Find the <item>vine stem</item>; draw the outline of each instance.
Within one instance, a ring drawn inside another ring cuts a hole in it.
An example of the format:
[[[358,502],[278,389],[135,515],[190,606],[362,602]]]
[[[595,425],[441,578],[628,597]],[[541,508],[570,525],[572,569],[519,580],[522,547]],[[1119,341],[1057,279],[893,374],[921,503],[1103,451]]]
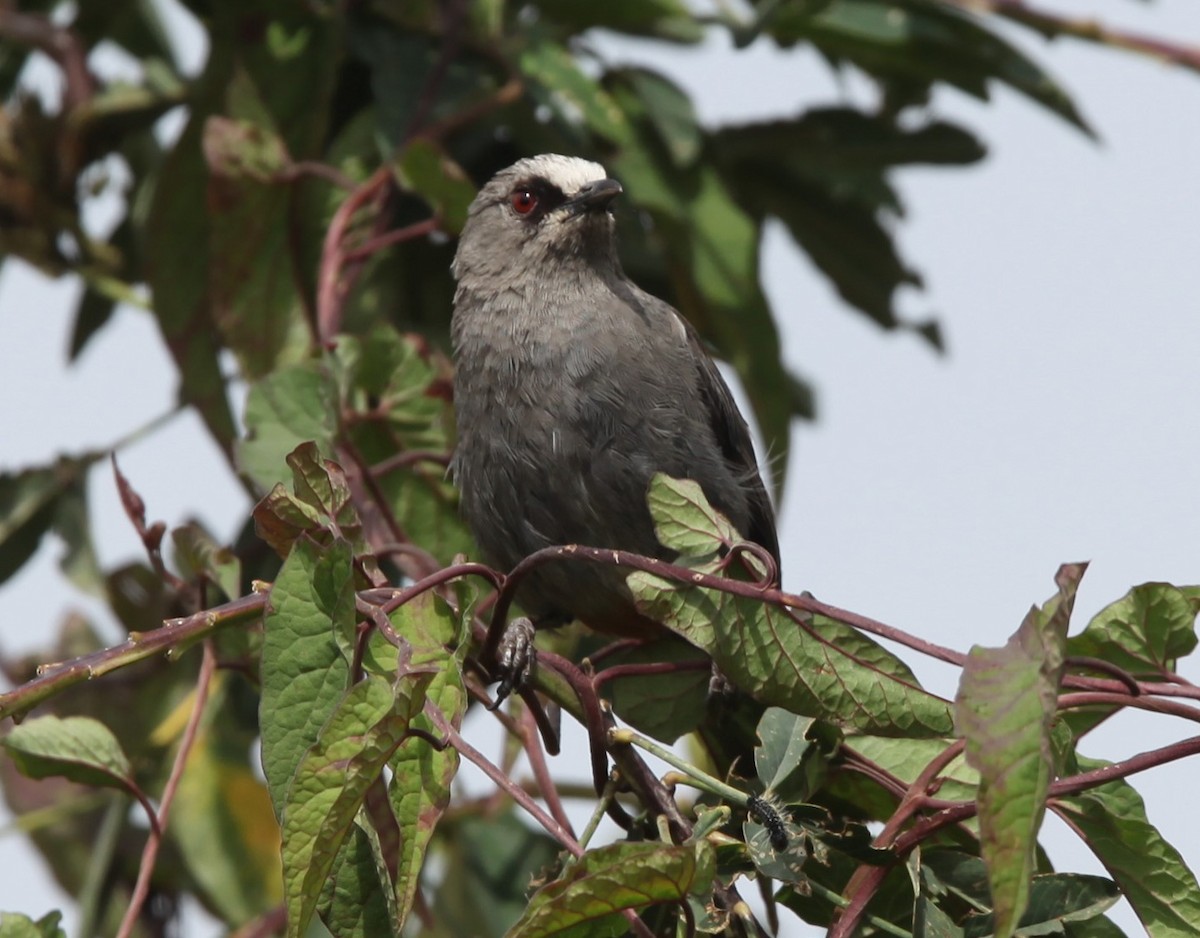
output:
[[[743,808],[747,806],[750,796],[710,775],[681,758],[670,749],[632,730],[625,728],[608,730],[608,738],[610,745],[631,744],[655,756],[678,770],[697,788],[721,798]]]
[[[194,745],[207,701],[212,679],[216,669],[216,654],[211,640],[206,640],[203,647],[203,656],[196,687],[192,709],[161,798],[157,815],[158,825],[150,830],[143,851],[134,892],[117,934],[117,938],[129,938],[136,924],[148,893],[151,878],[173,801],[186,763]]]

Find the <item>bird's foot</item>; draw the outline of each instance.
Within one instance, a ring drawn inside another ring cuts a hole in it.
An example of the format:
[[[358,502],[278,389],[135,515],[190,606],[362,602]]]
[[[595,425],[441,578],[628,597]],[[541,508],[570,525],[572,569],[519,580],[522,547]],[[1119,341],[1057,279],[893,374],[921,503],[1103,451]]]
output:
[[[512,692],[521,688],[529,679],[536,656],[534,641],[535,629],[529,618],[522,616],[509,622],[499,643],[496,654],[496,661],[499,683],[496,692],[496,700],[490,709],[497,709]]]

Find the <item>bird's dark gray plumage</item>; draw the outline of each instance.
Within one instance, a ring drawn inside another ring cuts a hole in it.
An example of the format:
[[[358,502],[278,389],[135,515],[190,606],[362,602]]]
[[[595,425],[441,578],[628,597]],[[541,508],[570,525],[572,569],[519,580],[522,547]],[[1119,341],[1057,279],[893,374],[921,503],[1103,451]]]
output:
[[[646,502],[649,480],[656,471],[697,480],[709,500],[748,538],[779,557],[774,513],[759,474],[748,429],[722,377],[688,323],[669,305],[641,290],[625,276],[617,258],[611,202],[622,189],[596,162],[548,154],[520,161],[489,180],[471,205],[453,265],[457,286],[452,324],[458,445],[451,468],[462,493],[462,513],[488,560],[505,570],[539,548],[570,543],[671,557],[656,539]],[[654,626],[635,612],[620,570],[581,562],[543,565],[525,582],[517,598],[539,628],[578,618],[598,631],[639,636]]]

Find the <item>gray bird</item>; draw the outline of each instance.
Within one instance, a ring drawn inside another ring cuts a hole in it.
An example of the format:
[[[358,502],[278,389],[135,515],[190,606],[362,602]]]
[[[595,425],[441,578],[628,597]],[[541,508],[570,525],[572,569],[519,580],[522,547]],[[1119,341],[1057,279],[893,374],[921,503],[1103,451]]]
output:
[[[779,557],[774,513],[757,468],[748,428],[714,362],[704,351],[693,328],[670,305],[640,289],[625,276],[617,256],[612,202],[623,190],[597,162],[546,153],[520,161],[496,174],[479,192],[469,210],[452,269],[457,281],[452,326],[456,369],[454,397],[459,439],[451,468],[461,492],[461,512],[489,563],[507,570],[532,552],[551,545],[574,544],[626,550],[670,560],[673,555],[656,540],[647,504],[648,485],[654,472],[693,479],[745,537]],[[599,632],[645,638],[661,627],[636,612],[620,569],[566,561],[543,565],[524,581],[517,598],[538,629],[578,619]]]

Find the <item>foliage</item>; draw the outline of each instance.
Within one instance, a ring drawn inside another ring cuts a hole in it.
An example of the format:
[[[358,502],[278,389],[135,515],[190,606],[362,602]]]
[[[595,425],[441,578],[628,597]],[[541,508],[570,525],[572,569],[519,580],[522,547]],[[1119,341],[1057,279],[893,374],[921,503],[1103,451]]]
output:
[[[1086,123],[1064,89],[996,29],[1000,16],[1038,31],[1142,50],[1197,69],[1188,50],[995,0],[763,0],[702,15],[680,1],[369,0],[359,3],[191,0],[184,10],[152,4],[32,2],[0,6],[0,252],[83,282],[71,350],[77,356],[122,302],[150,310],[178,367],[181,406],[195,409],[258,506],[236,546],[220,545],[198,525],[150,523],[134,485],[115,468],[115,483],[148,562],[104,572],[91,549],[85,479],[107,453],[86,452],[0,476],[0,580],[15,574],[49,532],[67,542],[64,569],[76,584],[106,598],[129,640],[104,649],[89,624],[72,618],[41,666],[8,660],[0,781],[11,806],[41,820],[30,835],[61,883],[80,900],[83,933],[159,935],[187,895],[238,934],[452,935],[754,934],[758,928],[737,891],[755,879],[773,917],[789,913],[838,935],[1117,935],[1103,913],[1123,894],[1155,938],[1200,931],[1200,888],[1179,855],[1149,822],[1127,776],[1200,749],[1193,738],[1109,766],[1086,759],[1077,746],[1107,715],[1128,706],[1197,719],[1196,692],[1174,669],[1193,650],[1200,589],[1145,583],[1066,637],[1082,566],[1064,565],[1051,601],[1032,611],[1005,647],[960,653],[771,585],[769,566],[685,480],[657,479],[648,496],[662,542],[680,552],[673,565],[591,547],[552,548],[505,572],[476,564],[444,471],[453,441],[450,365],[443,351],[452,293],[449,263],[476,182],[522,155],[557,150],[601,159],[629,192],[620,238],[632,276],[679,307],[739,372],[764,435],[785,453],[790,421],[812,413],[812,389],[785,367],[759,272],[762,226],[776,218],[852,308],[886,328],[914,329],[937,346],[937,324],[903,321],[896,290],[921,281],[891,237],[904,206],[892,170],[909,164],[966,165],[985,153],[973,132],[930,116],[930,94],[946,86],[983,98],[1000,83],[1087,133]],[[694,45],[710,38],[816,49],[833,69],[868,75],[879,92],[871,107],[782,101],[774,119],[711,128],[698,122],[687,92],[651,66],[608,63],[596,31]],[[487,669],[517,582],[538,563],[615,563],[642,607],[675,636],[633,647],[566,632],[539,653],[531,684],[490,717],[465,718],[489,701]],[[1093,849],[1113,879],[1052,871],[1036,840],[1046,810],[1061,816]],[[557,706],[586,728],[596,792],[574,792],[554,779]],[[937,698],[873,634],[963,668],[957,701]],[[22,72],[34,50],[51,57],[63,75],[61,101],[23,91]],[[179,17],[195,17],[210,50],[200,74],[184,74],[175,45]],[[59,935],[59,915],[0,914],[0,936]],[[506,736],[504,757],[493,762],[465,737],[492,718]],[[472,799],[455,787],[463,758],[490,777],[495,793]],[[85,211],[104,190],[121,205],[112,230],[96,231]],[[105,79],[103,63],[116,47],[139,65],[135,83]],[[568,796],[594,798],[594,821],[577,835],[562,804]],[[235,379],[250,384],[239,436],[229,394]],[[627,833],[611,843],[593,836],[606,813]],[[676,767],[669,787],[648,768],[647,751]],[[693,730],[703,745],[686,758],[667,746]],[[183,131],[167,134],[160,118],[182,107]],[[732,689],[710,693],[710,658]],[[515,774],[521,752],[533,778]]]

